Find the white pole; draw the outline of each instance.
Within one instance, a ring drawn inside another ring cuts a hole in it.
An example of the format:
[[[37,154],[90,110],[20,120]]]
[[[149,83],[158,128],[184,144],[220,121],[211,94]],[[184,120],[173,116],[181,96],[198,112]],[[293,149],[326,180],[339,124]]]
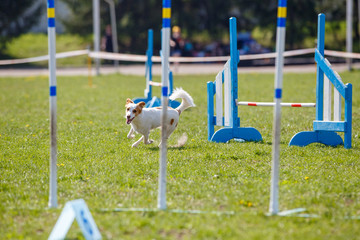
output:
[[[100,51],[100,4],[99,0],[93,0],[93,21],[94,47],[94,52],[97,53]],[[99,58],[95,58],[96,75],[99,75],[100,73],[100,60]]]
[[[346,51],[351,53],[353,49],[352,28],[352,26],[353,20],[352,22],[353,10],[353,0],[347,0],[346,5]],[[346,60],[348,69],[350,71],[352,68],[352,60],[351,58],[347,58]]]
[[[116,19],[115,4],[113,0],[104,0],[109,4],[110,10],[111,23],[112,35],[112,42],[114,54],[119,52],[118,48],[117,31]],[[114,62],[114,66],[118,72],[119,62],[120,61],[115,60]]]
[[[49,88],[50,92],[49,96],[50,108],[50,180],[49,197],[49,201],[48,206],[51,208],[57,208],[57,134],[57,117],[56,112],[57,108],[56,101],[56,43],[55,18],[55,9],[54,0],[47,0],[48,29],[48,48],[49,60],[48,64],[49,68]]]
[[[281,122],[281,107],[282,93],[283,71],[283,54],[285,46],[285,34],[286,30],[285,25],[286,25],[287,1],[285,0],[279,0],[278,3],[277,33],[276,44],[276,60],[275,83],[274,85],[275,89],[274,98],[275,106],[274,111],[273,136],[272,163],[271,179],[270,198],[270,205],[269,210],[270,214],[274,215],[279,212],[279,202],[278,198],[279,192],[279,188],[278,184],[279,180],[280,138]]]
[[[159,184],[158,204],[158,208],[163,210],[166,209],[166,182],[167,148],[167,138],[166,133],[167,123],[166,121],[167,117],[168,95],[169,71],[170,40],[170,36],[171,6],[171,0],[163,0],[163,11],[162,18],[163,22],[162,35],[162,42],[161,46],[162,52],[162,110],[161,133],[161,142],[160,161]]]

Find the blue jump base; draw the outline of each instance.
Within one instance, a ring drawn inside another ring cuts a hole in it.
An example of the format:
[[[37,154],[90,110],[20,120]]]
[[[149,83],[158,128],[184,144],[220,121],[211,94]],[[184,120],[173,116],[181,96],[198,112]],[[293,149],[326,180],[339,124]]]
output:
[[[335,132],[327,131],[303,131],[305,132],[300,132],[293,136],[289,143],[289,146],[296,146],[303,147],[313,143],[321,143],[329,146],[333,146],[334,147],[339,145],[343,145],[343,141],[341,137]]]
[[[241,139],[247,141],[262,141],[262,137],[260,133],[257,129],[250,127],[241,127],[233,128],[229,127],[225,127],[221,129],[220,129],[213,134],[210,140],[210,141],[219,143],[220,142],[225,143],[233,139]]]

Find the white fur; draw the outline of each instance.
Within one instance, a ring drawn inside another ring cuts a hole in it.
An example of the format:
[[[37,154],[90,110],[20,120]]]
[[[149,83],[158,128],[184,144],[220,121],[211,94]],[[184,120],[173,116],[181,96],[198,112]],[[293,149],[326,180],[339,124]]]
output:
[[[127,124],[131,124],[131,128],[127,136],[130,139],[135,138],[134,131],[144,135],[131,146],[133,147],[137,147],[143,139],[144,144],[150,144],[154,141],[148,138],[151,130],[157,128],[161,126],[161,116],[162,108],[144,108],[145,104],[143,101],[137,104],[133,103],[129,98],[126,105],[126,112]],[[187,92],[180,88],[181,89],[176,89],[170,97],[171,101],[178,98],[182,99],[180,106],[175,109],[169,107],[167,113],[167,119],[166,138],[168,138],[176,128],[178,123],[180,114],[185,110],[190,107],[194,107],[195,105],[191,96]]]

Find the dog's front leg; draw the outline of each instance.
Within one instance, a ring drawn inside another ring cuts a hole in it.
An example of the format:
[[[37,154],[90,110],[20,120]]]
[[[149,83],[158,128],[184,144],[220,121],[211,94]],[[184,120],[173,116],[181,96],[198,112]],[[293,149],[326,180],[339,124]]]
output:
[[[148,138],[150,137],[149,136],[150,132],[148,132],[148,133],[144,135],[144,144],[149,144],[153,143],[153,140]]]
[[[143,135],[139,140],[135,142],[132,146],[134,148],[138,146],[144,137]]]
[[[133,139],[135,136],[133,127],[131,126],[130,130],[127,136],[128,139]]]

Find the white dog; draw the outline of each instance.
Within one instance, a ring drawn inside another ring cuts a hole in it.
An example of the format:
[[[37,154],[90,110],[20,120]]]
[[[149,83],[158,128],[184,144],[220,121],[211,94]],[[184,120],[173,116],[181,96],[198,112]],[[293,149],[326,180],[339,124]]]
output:
[[[161,113],[162,111],[161,107],[149,108],[144,108],[146,102],[140,102],[136,104],[130,99],[127,99],[126,106],[126,114],[127,124],[131,124],[131,128],[127,136],[130,140],[135,137],[134,132],[135,131],[143,135],[140,139],[133,144],[132,147],[136,147],[140,144],[141,140],[144,140],[144,144],[150,144],[154,141],[148,138],[151,130],[157,128],[161,126]],[[169,107],[167,113],[167,117],[166,140],[176,128],[178,124],[180,114],[186,109],[190,107],[194,107],[195,105],[191,96],[187,92],[182,89],[176,89],[170,97],[171,100],[182,98],[180,106],[175,109]]]

